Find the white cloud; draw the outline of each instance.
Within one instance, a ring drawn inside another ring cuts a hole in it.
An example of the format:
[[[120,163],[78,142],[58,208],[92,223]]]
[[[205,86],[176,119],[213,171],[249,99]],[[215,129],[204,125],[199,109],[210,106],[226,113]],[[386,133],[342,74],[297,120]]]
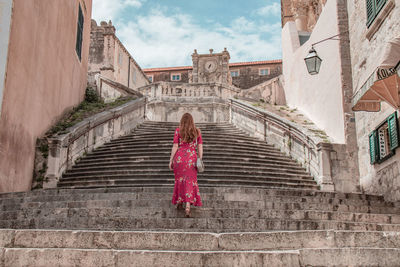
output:
[[[194,49],[198,49],[198,53],[208,53],[209,48],[213,48],[215,52],[221,52],[226,46],[231,55],[231,62],[235,62],[253,60],[260,60],[280,58],[281,56],[280,26],[264,24],[260,25],[243,17],[238,18],[231,22],[231,27],[226,27],[218,26],[211,30],[202,27],[194,22],[190,16],[183,14],[166,15],[158,9],[151,12],[146,16],[138,16],[135,21],[131,21],[117,27],[117,35],[140,65],[144,68],[151,67],[177,66],[184,65],[191,65],[191,55]],[[269,41],[262,36],[272,36]]]
[[[281,7],[279,3],[274,2],[274,3],[269,4],[263,7],[256,12],[258,15],[262,16],[266,16],[270,15],[275,16],[280,16],[281,12]]]
[[[143,5],[141,4],[147,0],[94,0],[93,3],[93,11],[92,18],[96,20],[99,24],[100,21],[106,21],[110,20],[114,21],[117,20],[118,16],[119,13],[126,8],[131,7],[139,8]]]

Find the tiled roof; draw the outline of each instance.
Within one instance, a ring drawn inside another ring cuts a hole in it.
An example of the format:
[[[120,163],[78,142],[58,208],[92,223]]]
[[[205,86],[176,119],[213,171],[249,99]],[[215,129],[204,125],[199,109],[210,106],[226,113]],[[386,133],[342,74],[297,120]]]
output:
[[[269,64],[282,63],[282,60],[268,60],[266,61],[258,61],[246,62],[230,63],[229,66],[237,66],[254,65],[258,65]]]
[[[144,72],[153,72],[172,71],[177,71],[188,70],[192,70],[192,66],[180,66],[176,67],[172,67],[156,68],[151,68],[143,69]],[[268,60],[266,61],[258,61],[246,62],[230,63],[229,66],[238,66],[256,65],[271,64],[282,63],[282,60]]]
[[[143,69],[144,72],[149,72],[166,71],[170,71],[187,70],[191,70],[192,68],[192,66],[181,66],[179,67],[172,67],[156,68],[151,68]]]

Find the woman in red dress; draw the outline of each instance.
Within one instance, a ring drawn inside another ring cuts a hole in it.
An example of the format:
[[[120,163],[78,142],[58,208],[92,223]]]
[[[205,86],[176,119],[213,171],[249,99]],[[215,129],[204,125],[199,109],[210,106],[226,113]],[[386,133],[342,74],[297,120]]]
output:
[[[197,181],[197,171],[196,164],[197,158],[196,149],[197,145],[199,156],[202,160],[203,153],[203,149],[201,133],[194,123],[193,118],[189,113],[185,113],[181,118],[180,125],[175,131],[169,166],[170,169],[174,171],[175,179],[175,184],[173,194],[172,203],[179,206],[185,204],[185,213],[187,217],[190,217],[190,205],[198,206],[202,206],[202,204]]]

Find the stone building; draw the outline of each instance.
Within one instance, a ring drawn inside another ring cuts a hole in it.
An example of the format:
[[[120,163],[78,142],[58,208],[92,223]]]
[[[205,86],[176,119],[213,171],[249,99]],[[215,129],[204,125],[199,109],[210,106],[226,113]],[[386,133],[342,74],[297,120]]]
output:
[[[96,87],[105,99],[111,98],[111,91],[107,90],[106,86],[103,88],[101,80],[106,79],[117,83],[128,88],[136,89],[137,88],[149,84],[149,80],[142,70],[138,63],[134,59],[116,35],[116,30],[111,21],[108,23],[103,21],[98,26],[95,20],[92,20],[91,25],[90,51],[89,56],[88,76],[89,84]]]
[[[356,112],[356,123],[360,178],[361,187],[366,193],[383,194],[388,200],[400,200],[400,158],[398,146],[398,110],[400,106],[399,95],[399,89],[400,35],[400,2],[393,0],[380,1],[376,0],[361,1],[347,1],[349,16],[349,25],[351,53],[351,66],[353,90],[353,108]]]
[[[228,68],[225,72],[231,77],[227,77],[227,81],[239,88],[243,89],[247,89],[262,83],[282,74],[282,60],[270,60],[268,61],[255,61],[251,62],[227,63]],[[193,67],[199,64],[196,61],[198,57],[197,51],[192,56],[193,62],[193,66],[174,67],[158,68],[152,68],[144,69],[144,72],[152,82],[181,82],[185,83],[194,82],[208,82],[204,79],[197,80],[193,79]],[[208,73],[205,69],[198,74],[203,76]],[[215,53],[211,52],[213,56],[216,56],[223,53]],[[207,58],[207,54],[203,54],[201,58]]]
[[[36,139],[47,131],[64,113],[83,100],[87,83],[87,70],[90,35],[90,25],[92,5],[92,0],[70,0],[48,1],[26,0],[0,0],[0,7],[0,105],[1,109],[0,122],[0,192],[23,191],[30,190],[32,181]]]

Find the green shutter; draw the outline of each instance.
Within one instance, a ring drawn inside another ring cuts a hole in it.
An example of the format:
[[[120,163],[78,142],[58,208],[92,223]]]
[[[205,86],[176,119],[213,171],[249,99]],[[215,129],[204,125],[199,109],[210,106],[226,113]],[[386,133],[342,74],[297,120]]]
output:
[[[77,30],[76,47],[76,51],[78,55],[79,59],[81,59],[82,47],[83,38],[83,34],[84,18],[82,10],[80,4],[79,6],[78,21],[77,26]]]
[[[369,139],[370,155],[370,160],[371,164],[373,164],[378,160],[377,141],[377,133],[378,132],[374,131],[369,135]]]
[[[387,1],[388,0],[376,0],[376,14],[380,13],[379,12],[385,4]]]
[[[369,27],[372,23],[374,20],[376,16],[376,0],[366,0],[366,4],[367,22],[367,27]]]
[[[387,121],[388,123],[388,132],[389,136],[390,148],[392,150],[396,149],[399,145],[398,130],[396,111],[395,113],[388,117]]]

